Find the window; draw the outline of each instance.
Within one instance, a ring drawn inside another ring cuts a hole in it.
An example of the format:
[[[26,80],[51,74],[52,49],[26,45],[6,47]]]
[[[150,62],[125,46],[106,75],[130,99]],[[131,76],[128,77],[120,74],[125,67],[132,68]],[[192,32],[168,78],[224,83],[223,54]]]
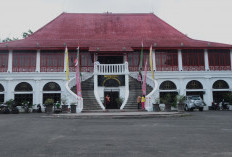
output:
[[[7,72],[8,66],[8,52],[6,51],[0,51],[0,72]]]
[[[94,63],[93,62],[93,55],[89,54],[91,53],[82,52],[84,53],[80,53],[80,68],[81,72],[92,72],[93,70]]]
[[[176,85],[171,81],[166,81],[162,82],[160,86],[160,90],[175,90],[176,89]]]
[[[226,81],[222,80],[220,80],[216,81],[213,85],[213,89],[229,89],[229,86]]]
[[[58,51],[41,51],[41,60],[40,71],[43,72],[63,72],[64,70],[64,52]]]
[[[25,82],[23,82],[19,83],[15,88],[15,91],[18,92],[19,91],[23,92],[28,91],[32,91],[32,87],[29,83]]]
[[[0,84],[0,92],[3,92],[4,90],[4,88],[2,84]]]
[[[60,91],[61,89],[59,85],[57,83],[53,82],[51,82],[47,83],[43,88],[43,91]]]
[[[36,51],[14,51],[13,54],[13,72],[35,72],[36,68]]]
[[[215,50],[211,49],[213,50],[208,50],[208,52],[209,66],[210,70],[214,71],[231,70],[230,51],[228,50]]]
[[[140,53],[138,52],[133,52],[128,54],[128,59],[129,71],[139,71],[139,65],[140,57]]]
[[[178,68],[178,55],[177,50],[156,50],[155,54],[156,58],[156,70],[159,71],[176,71],[180,70]]]
[[[202,85],[199,81],[193,80],[191,81],[187,84],[186,89],[203,89],[203,86]]]
[[[182,50],[182,56],[183,70],[186,71],[203,71],[205,70],[204,57],[204,50],[196,50],[193,49],[189,50]]]

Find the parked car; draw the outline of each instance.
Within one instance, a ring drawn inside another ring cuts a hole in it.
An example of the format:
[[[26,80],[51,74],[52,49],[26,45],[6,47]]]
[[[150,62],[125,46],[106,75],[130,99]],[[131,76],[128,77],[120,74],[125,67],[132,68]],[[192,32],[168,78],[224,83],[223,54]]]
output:
[[[0,104],[0,113],[9,114],[10,112],[9,107],[5,104]]]
[[[193,111],[195,109],[199,109],[199,111],[203,111],[204,105],[202,98],[198,95],[188,95],[187,97],[186,95],[185,106],[185,110],[188,111]]]

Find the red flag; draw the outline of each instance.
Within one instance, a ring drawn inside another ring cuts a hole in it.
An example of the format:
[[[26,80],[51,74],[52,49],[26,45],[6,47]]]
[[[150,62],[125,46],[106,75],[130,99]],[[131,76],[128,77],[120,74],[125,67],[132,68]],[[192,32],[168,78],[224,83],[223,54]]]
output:
[[[75,61],[76,70],[76,74],[77,88],[77,96],[78,96],[82,97],[81,88],[81,81],[80,77],[79,62],[79,46],[77,49],[77,59]]]
[[[142,91],[143,95],[146,95],[146,84],[147,70],[147,58],[145,64],[144,78],[142,86]]]

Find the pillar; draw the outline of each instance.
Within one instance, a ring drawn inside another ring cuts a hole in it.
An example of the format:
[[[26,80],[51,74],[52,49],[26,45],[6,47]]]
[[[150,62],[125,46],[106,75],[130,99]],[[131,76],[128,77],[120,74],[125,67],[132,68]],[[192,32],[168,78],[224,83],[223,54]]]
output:
[[[213,100],[212,85],[210,82],[210,78],[206,78],[206,80],[204,81],[206,81],[204,86],[205,92],[204,96],[203,94],[204,102],[205,102],[207,106],[211,106]]]
[[[179,71],[183,71],[182,62],[182,56],[180,48],[178,51],[178,65]]]
[[[204,51],[204,56],[205,66],[205,70],[208,71],[209,71],[209,67],[208,56],[208,50],[206,48]]]
[[[13,50],[11,50],[9,51],[8,62],[8,73],[11,73],[12,71],[12,66],[13,54]]]
[[[40,50],[37,50],[36,59],[36,72],[40,72],[40,58],[41,60],[40,55]]]

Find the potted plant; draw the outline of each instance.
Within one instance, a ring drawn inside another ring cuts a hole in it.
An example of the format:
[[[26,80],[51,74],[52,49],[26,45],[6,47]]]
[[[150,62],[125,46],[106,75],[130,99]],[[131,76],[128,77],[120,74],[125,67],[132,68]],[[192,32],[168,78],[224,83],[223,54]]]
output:
[[[116,100],[115,100],[117,104],[117,107],[120,108],[124,100],[123,98],[119,97],[120,98],[116,98]]]
[[[53,106],[54,104],[54,100],[49,98],[45,100],[44,105],[46,107],[45,112],[50,113],[52,113]]]
[[[70,105],[71,109],[71,113],[76,113],[76,108],[77,104],[74,102],[73,101]]]
[[[170,112],[171,110],[171,106],[175,106],[174,102],[173,104],[173,99],[171,95],[171,94],[168,93],[164,95],[165,96],[161,98],[160,101],[161,103],[165,104],[165,110],[166,112]]]
[[[160,107],[159,106],[160,102],[160,98],[156,98],[155,101],[155,103],[153,105],[153,111],[158,112],[160,111]]]
[[[61,105],[58,100],[54,105],[54,113],[58,113],[62,112],[61,107]]]
[[[61,98],[62,106],[62,111],[63,113],[67,113],[68,110],[67,99],[64,97]]]
[[[174,101],[177,106],[178,110],[178,112],[184,112],[185,103],[186,97],[187,96],[182,95],[178,95],[175,97],[175,101]]]
[[[9,100],[4,103],[7,104],[8,108],[10,109],[11,113],[18,114],[19,112],[18,108],[16,107],[15,103],[16,102],[12,99]]]
[[[23,101],[21,105],[22,105],[22,109],[23,108],[25,113],[27,113],[31,112],[32,108],[32,103],[31,105],[29,101]]]

